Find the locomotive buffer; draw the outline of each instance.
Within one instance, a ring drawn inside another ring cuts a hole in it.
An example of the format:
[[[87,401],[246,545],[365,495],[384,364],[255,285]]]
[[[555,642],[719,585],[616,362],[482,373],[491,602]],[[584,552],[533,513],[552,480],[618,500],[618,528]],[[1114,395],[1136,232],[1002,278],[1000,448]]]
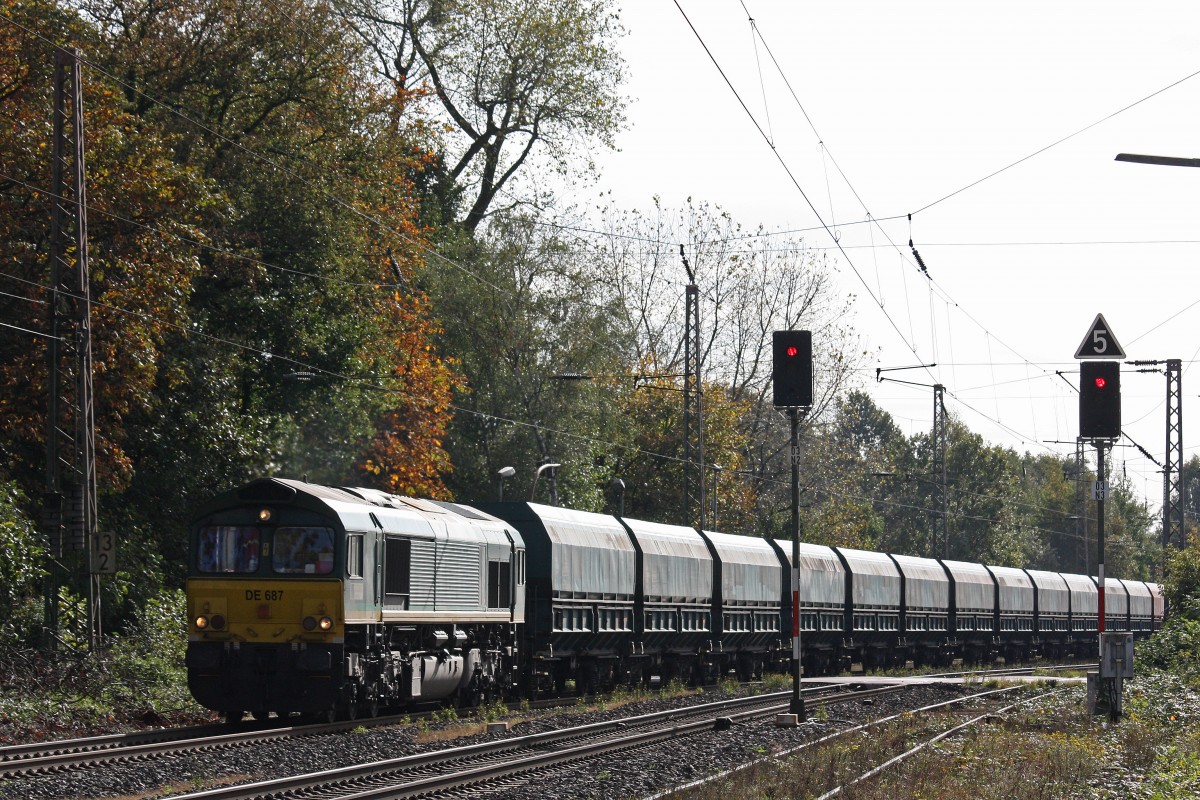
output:
[[[789,714],[778,716],[777,725],[795,725],[807,719],[801,692],[802,672],[800,629],[799,574],[799,548],[801,529],[799,510],[799,468],[801,459],[798,439],[800,421],[813,405],[813,369],[811,332],[806,330],[773,331],[772,358],[773,403],[776,408],[785,409],[790,419],[792,569],[791,574],[792,602],[792,649],[793,687]]]

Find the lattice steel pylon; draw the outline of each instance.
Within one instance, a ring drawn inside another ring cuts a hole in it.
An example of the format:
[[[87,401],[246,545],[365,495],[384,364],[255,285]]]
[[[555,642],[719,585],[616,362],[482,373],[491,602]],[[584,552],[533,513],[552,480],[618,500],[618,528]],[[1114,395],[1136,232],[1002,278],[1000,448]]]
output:
[[[684,495],[687,519],[703,529],[705,519],[704,442],[702,409],[700,332],[699,313],[699,294],[690,266],[684,257],[690,281],[686,288],[685,317],[686,315],[684,357],[685,363],[683,392],[684,398]]]
[[[932,531],[932,546],[936,552],[937,542],[942,541],[944,559],[949,557],[947,466],[946,458],[947,444],[947,424],[944,400],[944,386],[937,383],[934,387],[933,430],[932,434],[933,456],[933,503],[934,507]]]
[[[88,649],[95,649],[99,615],[97,578],[90,573],[89,549],[97,529],[97,508],[90,305],[90,276],[88,263],[87,214],[81,72],[79,51],[55,50],[50,239],[50,336],[47,352],[48,409],[46,430],[47,474],[43,521],[53,559],[66,552],[81,552],[88,586]],[[57,613],[47,592],[47,627],[57,634]],[[56,582],[53,578],[46,583],[52,588]]]
[[[1163,490],[1163,544],[1165,565],[1166,549],[1173,544],[1180,547],[1185,545],[1184,510],[1185,506],[1183,470],[1182,415],[1182,380],[1180,359],[1167,359],[1166,364],[1166,445]]]

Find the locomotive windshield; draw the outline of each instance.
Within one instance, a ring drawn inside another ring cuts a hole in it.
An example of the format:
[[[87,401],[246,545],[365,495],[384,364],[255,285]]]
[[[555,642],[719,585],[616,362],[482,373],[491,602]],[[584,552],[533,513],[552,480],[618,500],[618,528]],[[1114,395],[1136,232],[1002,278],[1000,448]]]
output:
[[[313,574],[324,575],[332,573],[334,565],[334,538],[332,529],[324,527],[281,527],[275,530],[273,546],[273,569],[278,574]]]
[[[198,540],[198,571],[202,573],[252,573],[257,571],[259,563],[260,543],[260,530],[256,527],[232,526],[210,526],[200,529]]]

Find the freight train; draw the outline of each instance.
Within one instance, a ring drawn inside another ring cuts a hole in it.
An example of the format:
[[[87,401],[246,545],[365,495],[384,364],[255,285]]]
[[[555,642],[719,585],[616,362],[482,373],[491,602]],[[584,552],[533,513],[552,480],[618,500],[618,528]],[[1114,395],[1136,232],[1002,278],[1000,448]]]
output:
[[[190,690],[199,703],[232,719],[296,713],[326,719],[374,715],[381,709],[442,701],[471,706],[492,699],[574,691],[586,693],[625,683],[660,681],[709,682],[728,675],[751,680],[770,670],[786,670],[791,656],[792,606],[790,591],[792,544],[523,502],[471,506],[397,496],[371,489],[326,487],[287,479],[260,479],[205,503],[190,528],[187,669]],[[1088,576],[799,544],[799,626],[806,675],[838,672],[855,662],[867,668],[1038,656],[1094,655],[1097,644],[1098,583]],[[1106,628],[1146,635],[1162,626],[1163,594],[1157,584],[1107,578]]]

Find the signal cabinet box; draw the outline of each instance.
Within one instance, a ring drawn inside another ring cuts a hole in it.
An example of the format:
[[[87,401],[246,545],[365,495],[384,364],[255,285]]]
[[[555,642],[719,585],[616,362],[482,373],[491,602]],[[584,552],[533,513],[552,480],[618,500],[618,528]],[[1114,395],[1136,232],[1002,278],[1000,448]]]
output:
[[[1100,678],[1134,678],[1134,661],[1133,634],[1129,632],[1101,633],[1101,651]]]

